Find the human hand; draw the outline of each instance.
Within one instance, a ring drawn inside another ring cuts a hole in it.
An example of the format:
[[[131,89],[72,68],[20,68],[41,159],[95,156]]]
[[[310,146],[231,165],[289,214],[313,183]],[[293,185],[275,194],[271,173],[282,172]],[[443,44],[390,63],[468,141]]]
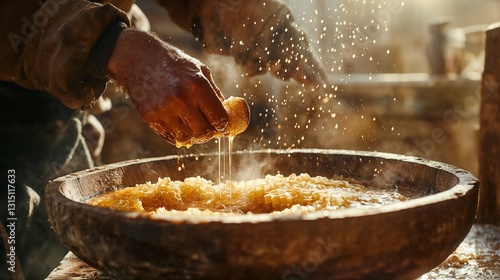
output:
[[[150,128],[160,135],[168,142],[177,146],[190,146],[194,144],[207,142],[217,134],[223,132],[228,124],[228,113],[221,102],[225,99],[211,77],[209,68],[197,60],[185,54],[148,33],[137,30],[127,29],[120,34],[108,64],[111,75],[128,93],[143,118]]]
[[[262,33],[259,44],[256,44],[254,54],[266,59],[253,59],[240,62],[249,71],[255,71],[259,69],[266,69],[275,76],[284,80],[293,79],[300,83],[310,85],[322,85],[326,83],[327,76],[319,60],[312,50],[309,44],[306,33],[298,27],[296,23],[291,20],[290,21],[278,22],[275,26],[265,27],[274,32],[268,33]]]
[[[188,27],[200,39],[208,52],[234,56],[235,60],[243,69],[245,75],[252,76],[268,72],[284,80],[294,79],[300,83],[317,86],[322,86],[327,80],[326,73],[317,57],[314,53],[308,41],[307,36],[297,25],[289,8],[283,2],[275,0],[235,1],[227,1],[214,0],[210,1],[200,1],[199,5],[191,5],[190,7],[197,16],[192,19],[196,23]],[[174,12],[170,14],[175,21],[184,26],[186,25],[186,17]],[[178,11],[181,7],[174,6],[175,1],[168,1],[166,5],[169,11]]]

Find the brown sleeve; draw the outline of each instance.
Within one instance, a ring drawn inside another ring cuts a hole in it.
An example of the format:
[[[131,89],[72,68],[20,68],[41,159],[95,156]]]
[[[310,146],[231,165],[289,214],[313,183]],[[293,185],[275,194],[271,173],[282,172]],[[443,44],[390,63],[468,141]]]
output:
[[[36,0],[21,0],[17,1],[3,1],[0,5],[0,16],[3,22],[0,26],[0,36],[8,40],[0,40],[0,80],[13,82],[27,89],[43,91],[50,93],[72,109],[87,106],[96,100],[103,92],[107,79],[103,69],[121,28],[129,24],[127,14],[110,4],[103,5],[85,0],[48,0],[44,2]],[[103,37],[112,37],[108,41]]]
[[[195,37],[200,37],[198,36],[202,34],[196,34],[196,23],[199,22],[199,9],[202,4],[203,0],[156,0],[157,3],[165,8],[168,12],[171,19],[180,27],[187,31],[193,33]]]
[[[240,0],[155,0],[161,5],[167,9],[172,20],[182,28],[189,31],[202,42],[204,47],[207,52],[233,56],[236,62],[245,68],[249,75],[264,73],[270,64],[279,62],[281,49],[275,41],[281,42],[276,36],[277,30],[286,29],[295,24],[290,8],[280,0],[254,0],[250,1]],[[295,43],[294,38],[282,38],[282,41],[286,39],[289,45]],[[302,35],[298,34],[298,39],[302,39]],[[274,45],[274,48],[269,47]]]

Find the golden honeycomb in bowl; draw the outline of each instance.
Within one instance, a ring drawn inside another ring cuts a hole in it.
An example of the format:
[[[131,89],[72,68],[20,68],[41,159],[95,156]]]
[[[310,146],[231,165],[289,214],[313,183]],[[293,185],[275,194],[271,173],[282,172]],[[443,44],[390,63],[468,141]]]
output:
[[[267,175],[263,178],[251,180],[237,181],[229,181],[219,184],[200,177],[190,177],[180,181],[174,181],[167,177],[159,179],[157,183],[148,182],[131,187],[118,189],[103,193],[86,201],[90,205],[109,208],[114,210],[156,213],[174,213],[178,215],[188,214],[217,215],[237,215],[270,213],[274,215],[298,215],[323,210],[332,210],[351,207],[374,207],[399,201],[405,201],[406,197],[394,191],[378,190],[369,189],[359,184],[350,183],[344,180],[335,180],[320,176],[312,176],[305,174],[293,174],[289,176],[277,175]]]

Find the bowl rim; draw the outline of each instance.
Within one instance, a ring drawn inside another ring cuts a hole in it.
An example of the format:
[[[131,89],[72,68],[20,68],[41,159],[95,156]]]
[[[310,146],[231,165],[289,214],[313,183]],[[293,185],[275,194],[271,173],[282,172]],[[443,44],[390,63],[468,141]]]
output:
[[[61,192],[67,181],[77,179],[81,176],[92,174],[108,169],[112,169],[149,162],[218,155],[218,153],[175,155],[128,160],[96,167],[68,174],[49,181],[45,192],[45,196],[50,196],[55,204],[62,204],[68,207],[79,208],[83,211],[90,211],[100,215],[105,215],[119,219],[140,221],[146,223],[154,222],[180,224],[196,224],[219,223],[226,224],[257,223],[275,223],[302,220],[336,219],[353,218],[364,216],[370,216],[424,207],[429,205],[463,197],[479,186],[479,180],[469,172],[452,165],[445,163],[413,156],[382,152],[336,149],[265,149],[242,151],[234,151],[235,154],[288,154],[292,153],[315,154],[336,154],[378,158],[385,160],[400,160],[439,169],[449,173],[458,179],[456,185],[447,190],[426,196],[380,206],[375,208],[351,208],[321,211],[298,215],[274,216],[268,213],[260,214],[250,214],[219,216],[207,218],[192,217],[188,219],[184,216],[180,217],[173,214],[161,214],[153,215],[146,213],[122,211],[93,206],[68,198]]]

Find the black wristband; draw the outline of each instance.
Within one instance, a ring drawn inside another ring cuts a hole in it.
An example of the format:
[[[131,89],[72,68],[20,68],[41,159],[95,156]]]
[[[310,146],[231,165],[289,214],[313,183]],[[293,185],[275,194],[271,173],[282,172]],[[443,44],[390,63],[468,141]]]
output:
[[[122,31],[127,28],[127,24],[122,21],[115,21],[110,24],[106,28],[101,35],[92,49],[90,53],[88,72],[88,74],[102,80],[107,79],[108,75],[107,64],[119,36]]]

